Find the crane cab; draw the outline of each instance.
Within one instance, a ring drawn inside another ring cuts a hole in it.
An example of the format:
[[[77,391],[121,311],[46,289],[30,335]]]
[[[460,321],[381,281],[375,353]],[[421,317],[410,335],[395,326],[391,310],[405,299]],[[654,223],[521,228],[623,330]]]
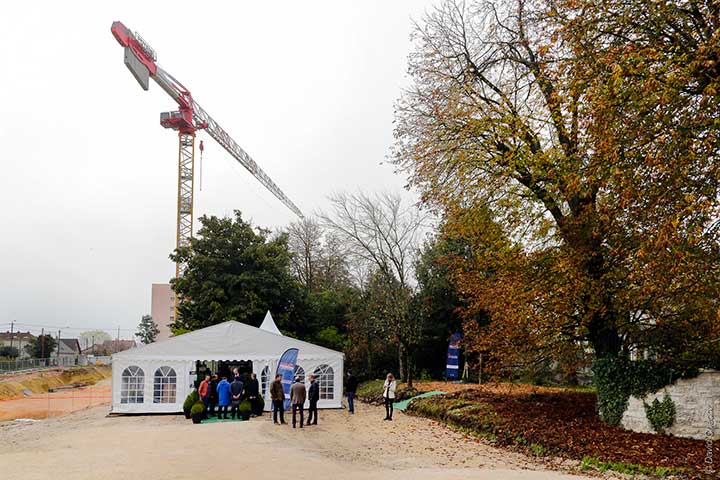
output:
[[[192,111],[182,109],[178,111],[162,112],[160,116],[160,123],[163,127],[179,131],[182,133],[194,133],[196,129],[193,123]]]

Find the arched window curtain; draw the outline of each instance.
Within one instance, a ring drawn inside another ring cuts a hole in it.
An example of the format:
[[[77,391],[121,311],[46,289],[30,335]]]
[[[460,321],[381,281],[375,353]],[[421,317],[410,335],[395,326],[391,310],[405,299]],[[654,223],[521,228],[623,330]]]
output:
[[[170,367],[164,366],[157,369],[154,376],[154,384],[153,403],[176,403],[176,395],[177,377],[175,371]]]
[[[313,373],[319,384],[319,392],[321,400],[328,399],[334,399],[334,371],[329,365],[323,364],[316,367]]]
[[[304,369],[300,365],[296,365],[294,369],[294,372],[293,377],[300,377],[300,381],[305,384],[305,373]]]
[[[122,372],[121,381],[121,404],[129,404],[144,403],[144,372],[140,367],[134,366],[129,366]]]
[[[265,366],[262,371],[261,374],[261,393],[264,397],[266,395],[269,373],[269,366]]]

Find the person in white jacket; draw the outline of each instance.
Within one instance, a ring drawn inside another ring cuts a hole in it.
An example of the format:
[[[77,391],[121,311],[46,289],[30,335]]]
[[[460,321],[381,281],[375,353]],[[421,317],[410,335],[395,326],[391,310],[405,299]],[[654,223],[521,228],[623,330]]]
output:
[[[395,398],[396,386],[396,382],[392,373],[388,373],[384,385],[383,390],[383,394],[384,402],[386,410],[386,416],[384,420],[392,421],[393,409],[393,403]]]

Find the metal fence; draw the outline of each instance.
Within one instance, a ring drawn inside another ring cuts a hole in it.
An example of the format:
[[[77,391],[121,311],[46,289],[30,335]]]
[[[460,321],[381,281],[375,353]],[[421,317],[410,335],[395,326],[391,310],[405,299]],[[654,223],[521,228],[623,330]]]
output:
[[[80,366],[91,364],[97,364],[110,365],[110,357],[97,357],[87,358],[83,355],[63,355],[45,359],[30,358],[32,359],[20,359],[5,361],[0,361],[0,375],[5,374],[37,370],[48,368]]]

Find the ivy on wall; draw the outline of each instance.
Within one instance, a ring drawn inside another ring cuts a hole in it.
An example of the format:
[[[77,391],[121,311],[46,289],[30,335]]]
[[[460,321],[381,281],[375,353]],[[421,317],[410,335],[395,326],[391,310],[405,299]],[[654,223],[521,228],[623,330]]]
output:
[[[597,360],[593,366],[594,380],[597,390],[597,408],[600,418],[607,423],[618,426],[627,407],[628,400],[631,395],[640,398],[657,391],[681,377],[697,375],[697,371],[680,371],[663,364],[645,360],[632,361],[625,357],[606,357]]]
[[[662,401],[660,401],[656,397],[650,405],[643,401],[647,419],[655,432],[662,433],[673,425],[675,421],[676,409],[674,402],[666,393]]]

